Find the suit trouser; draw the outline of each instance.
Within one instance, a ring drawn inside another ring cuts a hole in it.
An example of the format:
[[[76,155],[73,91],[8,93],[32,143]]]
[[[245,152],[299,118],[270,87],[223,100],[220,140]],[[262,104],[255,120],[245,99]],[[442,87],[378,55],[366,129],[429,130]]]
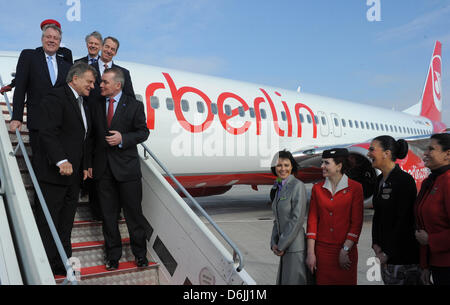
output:
[[[114,177],[108,165],[107,164],[105,172],[101,178],[97,180],[97,188],[98,196],[103,218],[103,231],[105,242],[106,260],[119,260],[122,254],[122,246],[120,233],[117,219],[119,215],[120,207],[122,207],[130,237],[130,243],[132,251],[135,257],[142,257],[146,256],[147,249],[146,240],[149,237],[146,232],[149,225],[142,213],[141,200],[142,202],[142,184],[141,179],[123,182],[117,181]]]
[[[71,237],[71,233],[78,203],[79,185],[78,183],[68,186],[51,184],[50,183],[40,182],[39,184],[56,229],[59,235],[62,244],[68,258],[72,257]],[[53,270],[63,267],[63,263],[61,259],[46,219],[36,194],[35,198],[36,202],[36,220],[45,249],[50,263]]]

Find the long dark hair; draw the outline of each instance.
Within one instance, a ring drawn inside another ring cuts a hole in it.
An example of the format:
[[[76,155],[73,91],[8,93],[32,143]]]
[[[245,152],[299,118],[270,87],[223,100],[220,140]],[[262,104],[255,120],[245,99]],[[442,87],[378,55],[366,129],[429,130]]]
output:
[[[438,134],[433,134],[431,137],[431,139],[435,139],[442,148],[443,151],[450,149],[450,134],[448,133],[442,133]]]
[[[290,152],[286,150],[282,150],[277,153],[278,158],[275,159],[275,163],[278,159],[289,159],[291,163],[292,167],[292,171],[291,174],[296,174],[298,170],[298,166],[291,152]],[[271,167],[271,170],[274,175],[277,176],[275,168],[276,168],[276,163],[275,165]]]
[[[408,144],[405,140],[401,139],[397,140],[397,141],[392,137],[388,135],[382,135],[384,136],[379,136],[373,139],[379,142],[384,151],[389,150],[391,151],[391,160],[395,162],[397,159],[401,159],[405,158],[408,153]]]

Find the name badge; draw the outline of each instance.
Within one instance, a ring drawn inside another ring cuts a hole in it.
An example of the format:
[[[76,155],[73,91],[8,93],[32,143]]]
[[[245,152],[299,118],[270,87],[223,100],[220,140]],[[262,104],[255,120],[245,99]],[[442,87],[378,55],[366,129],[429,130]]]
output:
[[[288,198],[286,197],[281,197],[280,200],[286,200]]]
[[[386,200],[390,198],[390,195],[388,194],[382,194],[381,198],[382,196],[382,199]]]

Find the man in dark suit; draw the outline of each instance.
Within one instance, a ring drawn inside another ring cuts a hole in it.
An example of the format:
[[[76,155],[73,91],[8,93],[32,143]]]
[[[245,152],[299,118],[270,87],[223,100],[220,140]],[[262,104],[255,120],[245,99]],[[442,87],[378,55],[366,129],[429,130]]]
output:
[[[102,80],[102,75],[105,70],[113,67],[117,67],[121,69],[124,75],[125,82],[122,89],[125,94],[131,97],[135,98],[135,95],[129,71],[122,67],[113,63],[113,57],[117,54],[120,44],[116,38],[108,36],[104,39],[100,58],[97,62],[92,65],[96,68],[98,74],[97,77],[96,87],[89,97],[93,96],[96,100],[100,95],[100,84]]]
[[[60,47],[57,51],[57,56],[61,57],[63,59],[71,65],[73,64],[73,59],[71,50],[65,47]],[[10,91],[14,88],[16,84],[16,80],[14,79],[13,78],[10,84],[5,86],[0,89],[0,93],[3,94]],[[57,27],[61,29],[61,26],[59,22],[55,20],[51,19],[47,19],[42,22],[40,26],[41,30],[43,30],[43,27],[49,24],[53,24],[57,26]],[[42,47],[38,47],[35,51],[40,51],[44,49]]]
[[[103,45],[103,40],[102,36],[99,32],[95,31],[85,37],[86,45],[88,51],[88,55],[79,59],[75,60],[75,63],[80,62],[84,62],[91,65],[95,65],[99,58],[99,53]],[[102,220],[100,208],[98,202],[94,183],[92,179],[89,178],[82,182],[80,198],[82,198],[86,195],[88,195],[89,201],[89,205],[94,220]],[[87,97],[83,100],[88,104],[90,99]],[[100,90],[97,86],[97,95],[99,95]],[[90,93],[94,95],[94,93]]]
[[[97,100],[91,107],[93,124],[91,141],[93,150],[92,175],[96,181],[98,196],[103,216],[103,232],[105,240],[106,266],[108,270],[118,269],[118,262],[122,254],[122,243],[117,221],[120,206],[122,207],[130,236],[130,240],[132,251],[135,256],[138,267],[148,266],[146,242],[150,237],[152,229],[142,213],[141,203],[142,199],[142,187],[140,162],[136,145],[146,140],[150,134],[147,127],[143,104],[134,98],[127,95],[122,91],[125,79],[121,68],[114,67],[103,72],[101,86],[101,93],[103,97]]]
[[[90,34],[86,36],[85,40],[87,49],[88,51],[88,55],[79,59],[75,60],[75,62],[83,61],[84,62],[92,65],[96,63],[98,61],[99,57],[99,53],[103,45],[103,41],[102,37],[100,33],[96,31],[95,31]]]
[[[90,128],[90,120],[89,111],[84,108],[82,96],[88,96],[90,91],[94,86],[96,71],[92,67],[84,63],[79,63],[72,66],[67,76],[67,83],[61,87],[51,89],[41,102],[40,107],[41,123],[39,133],[39,141],[40,147],[35,156],[35,171],[41,189],[56,228],[68,257],[72,255],[70,237],[77,205],[81,178],[87,179],[90,158],[86,158],[88,132]],[[52,270],[56,274],[65,274],[63,263],[60,258],[41,207],[37,203],[36,219]]]
[[[30,134],[30,142],[33,154],[39,149],[38,134],[41,121],[40,109],[39,105],[42,98],[48,93],[51,88],[56,88],[65,84],[66,77],[71,65],[57,54],[61,40],[61,29],[53,24],[48,24],[43,27],[42,38],[42,48],[33,49],[26,49],[21,52],[16,69],[16,87],[13,98],[13,113],[12,120],[10,124],[10,130],[14,132],[17,128],[21,128],[25,103],[27,106],[27,124]]]

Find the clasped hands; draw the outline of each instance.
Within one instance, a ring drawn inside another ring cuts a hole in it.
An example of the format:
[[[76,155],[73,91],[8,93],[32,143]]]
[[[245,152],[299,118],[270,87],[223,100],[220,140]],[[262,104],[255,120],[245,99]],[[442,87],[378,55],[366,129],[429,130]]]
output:
[[[279,256],[283,256],[285,252],[283,251],[281,251],[279,250],[277,245],[273,245],[272,247],[272,251],[273,251],[275,255]]]

